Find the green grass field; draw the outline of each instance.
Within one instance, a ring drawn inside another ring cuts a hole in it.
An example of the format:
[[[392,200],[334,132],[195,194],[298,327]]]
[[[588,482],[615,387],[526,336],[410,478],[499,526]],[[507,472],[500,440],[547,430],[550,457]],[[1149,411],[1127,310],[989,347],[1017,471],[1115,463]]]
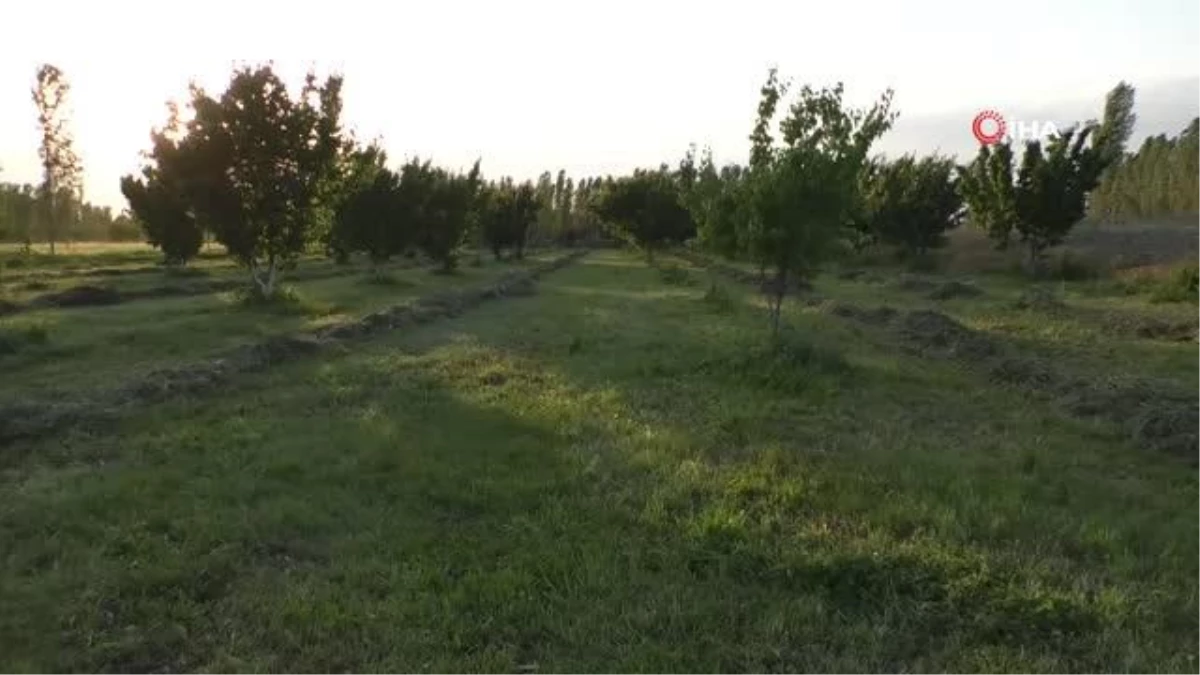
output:
[[[1137,446],[1115,423],[1070,414],[1050,400],[998,382],[965,362],[912,353],[885,331],[835,316],[815,301],[785,304],[785,336],[771,348],[763,303],[754,290],[674,258],[667,273],[624,251],[597,251],[540,280],[532,296],[496,299],[465,313],[238,378],[215,392],[144,407],[108,428],[67,427],[50,436],[17,441],[0,456],[0,536],[5,548],[0,581],[0,670],[115,671],[1197,671],[1198,486],[1194,460]],[[936,309],[1014,351],[1082,379],[1132,381],[1196,391],[1197,343],[1138,334],[1145,319],[1196,322],[1196,303],[1151,303],[1145,296],[1112,294],[1088,282],[1059,285],[1066,312],[1017,308],[1027,284],[1005,276],[979,278],[983,296],[937,301],[899,286],[882,270],[878,281],[819,277],[813,294],[845,304]],[[0,358],[6,397],[87,387],[175,359],[200,357],[231,339],[304,328],[327,314],[256,314],[212,295],[13,314],[0,322],[45,322],[46,342]],[[447,279],[418,268],[397,270],[398,286],[369,286],[345,277],[296,282],[305,301],[351,315],[451,286],[485,284],[510,266],[492,263]]]

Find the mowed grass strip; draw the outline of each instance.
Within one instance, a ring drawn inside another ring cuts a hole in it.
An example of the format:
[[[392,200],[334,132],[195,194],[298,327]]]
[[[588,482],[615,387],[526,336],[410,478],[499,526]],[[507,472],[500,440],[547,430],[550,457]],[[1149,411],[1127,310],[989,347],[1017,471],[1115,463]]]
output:
[[[895,354],[834,318],[790,307],[783,350],[765,349],[766,319],[754,294],[739,285],[711,286],[699,271],[664,276],[628,255],[606,251],[541,280],[537,295],[484,305],[458,318],[387,336],[352,354],[314,359],[250,377],[220,399],[153,406],[102,438],[78,433],[26,445],[0,485],[0,535],[9,547],[0,574],[0,619],[0,666],[7,670],[834,671],[886,670],[1191,671],[1196,669],[1196,474],[1008,390],[989,388],[953,365]]]
[[[283,301],[260,306],[247,304],[237,290],[197,296],[157,298],[110,306],[38,310],[0,318],[0,336],[38,334],[39,340],[15,339],[12,349],[0,349],[0,366],[6,374],[1,400],[85,390],[184,361],[189,361],[267,337],[314,328],[350,319],[430,293],[487,283],[506,273],[553,258],[557,254],[547,251],[528,257],[524,263],[490,262],[480,267],[465,266],[453,275],[434,274],[426,267],[393,267],[377,278],[363,269],[358,273],[323,279],[283,281],[290,293]]]
[[[982,274],[964,278],[983,293],[978,297],[935,300],[922,293],[906,291],[897,287],[902,276],[894,272],[872,271],[873,281],[838,279],[836,275],[824,275],[815,282],[818,294],[867,306],[887,305],[900,309],[931,309],[948,314],[968,326],[1008,338],[1032,357],[1038,357],[1091,377],[1160,378],[1192,388],[1198,364],[1194,328],[1200,320],[1195,303],[1159,303],[1147,294],[1097,294],[1097,282],[1035,282],[1014,275]],[[931,283],[944,283],[948,277],[927,275]],[[1029,297],[1041,299],[1043,306],[1030,306]]]

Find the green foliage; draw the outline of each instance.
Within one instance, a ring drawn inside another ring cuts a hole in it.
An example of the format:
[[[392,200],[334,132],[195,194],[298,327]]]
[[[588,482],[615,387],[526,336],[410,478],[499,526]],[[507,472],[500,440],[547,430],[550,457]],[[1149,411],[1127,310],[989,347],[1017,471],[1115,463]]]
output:
[[[130,204],[130,208],[148,243],[160,249],[169,265],[183,265],[198,254],[203,243],[204,232],[189,206],[183,187],[187,177],[179,174],[181,167],[177,148],[170,144],[155,145],[160,151],[155,155],[155,165],[143,167],[142,177],[124,176],[120,182],[120,189]]]
[[[527,182],[515,187],[509,179],[492,186],[485,187],[480,193],[478,218],[483,240],[497,259],[501,258],[504,249],[511,248],[517,260],[523,258],[528,235],[537,220],[539,205],[534,184]]]
[[[1133,112],[1135,97],[1135,89],[1128,83],[1121,81],[1106,96],[1103,120],[1095,135],[1095,142],[1100,154],[1100,163],[1105,166],[1117,165],[1124,157],[1126,144],[1136,123],[1137,117]]]
[[[1034,258],[1048,247],[1061,243],[1070,229],[1085,216],[1087,193],[1097,185],[1104,166],[1105,149],[1098,145],[1088,147],[1087,140],[1094,128],[1089,126],[1077,132],[1073,129],[1069,129],[1051,138],[1044,149],[1039,141],[1027,142],[1017,181],[1016,204],[1019,217],[1015,226],[1021,238],[1029,247]]]
[[[727,165],[718,172],[713,162],[711,150],[707,148],[701,157],[700,164],[696,168],[694,149],[689,149],[681,163],[679,171],[684,203],[696,224],[698,243],[702,249],[729,258],[736,256],[739,251],[737,226],[739,218],[743,217],[743,198],[740,192],[744,170],[739,165]]]
[[[417,244],[426,255],[438,262],[442,271],[448,272],[456,269],[458,249],[464,244],[475,214],[480,183],[480,164],[478,160],[467,174],[454,173],[414,159],[404,165],[401,170],[402,209],[406,217],[417,225]]]
[[[779,125],[783,143],[777,145],[771,132],[779,103],[787,91],[772,68],[761,92],[758,114],[751,137],[751,162],[744,194],[746,217],[739,221],[738,241],[750,258],[761,267],[772,269],[775,278],[768,286],[773,334],[778,332],[780,307],[792,277],[805,280],[835,251],[842,237],[843,227],[851,219],[859,203],[859,178],[872,143],[891,127],[896,115],[890,111],[892,92],[887,90],[870,109],[853,109],[843,106],[843,86],[839,83],[831,88],[814,89],[804,85]]]
[[[681,243],[695,234],[695,225],[688,210],[682,205],[679,185],[668,172],[661,170],[639,170],[632,175],[620,178],[600,189],[592,199],[591,208],[602,219],[608,222],[622,238],[643,250],[652,260],[655,251],[670,244]]]
[[[351,252],[365,250],[364,246],[369,239],[394,235],[378,223],[368,221],[371,214],[366,202],[380,199],[379,195],[371,197],[364,194],[371,190],[379,172],[384,169],[386,154],[376,142],[363,147],[357,147],[352,143],[348,143],[345,151],[339,154],[334,174],[327,179],[322,200],[323,206],[331,211],[328,220],[328,227],[318,232],[314,238],[322,243],[326,254],[340,262],[347,262]],[[377,244],[377,248],[395,248],[382,244]],[[380,186],[374,186],[377,191]]]
[[[225,92],[216,99],[194,84],[190,92],[194,118],[183,126],[173,110],[167,129],[155,132],[150,161],[158,168],[177,160],[187,206],[199,223],[249,269],[253,281],[263,296],[273,295],[280,268],[303,252],[314,231],[318,214],[318,201],[338,167],[337,160],[344,147],[339,125],[342,79],[333,75],[319,86],[314,73],[308,73],[299,96],[294,99],[270,65],[235,69]]]
[[[349,191],[335,209],[330,247],[336,254],[364,252],[374,264],[386,262],[390,257],[400,254],[415,241],[414,222],[409,216],[404,197],[407,193],[401,189],[401,176],[383,167],[386,157],[376,146],[353,152],[353,175],[346,181]]]
[[[891,162],[883,161],[868,164],[863,175],[863,202],[862,223],[868,236],[872,239],[901,247],[911,256],[921,257],[929,250],[945,245],[945,231],[958,226],[962,205],[956,184],[955,165],[951,159],[934,156],[917,159],[907,155]]]
[[[983,228],[1000,248],[1004,248],[1015,234],[1028,249],[1030,268],[1035,275],[1040,272],[1040,259],[1046,248],[1059,244],[1086,213],[1089,193],[1096,188],[1105,169],[1119,156],[1132,124],[1132,91],[1122,84],[1110,95],[1102,124],[1089,123],[1079,128],[1070,128],[1051,137],[1044,147],[1040,141],[1027,141],[1019,168],[1014,177],[1012,148],[1008,142],[992,147],[982,146],[973,163],[959,170],[961,194],[968,206],[972,222]]]
[[[1013,178],[1013,153],[1010,143],[1003,143],[993,146],[981,145],[978,155],[971,164],[959,168],[959,191],[969,210],[969,217],[972,224],[985,232],[998,248],[1006,248],[1019,219],[1016,202],[1016,188]]]
[[[1193,120],[1178,136],[1169,138],[1165,135],[1147,137],[1136,153],[1124,156],[1106,171],[1089,204],[1089,215],[1110,220],[1164,216],[1176,214],[1194,214],[1200,211],[1200,118]]]

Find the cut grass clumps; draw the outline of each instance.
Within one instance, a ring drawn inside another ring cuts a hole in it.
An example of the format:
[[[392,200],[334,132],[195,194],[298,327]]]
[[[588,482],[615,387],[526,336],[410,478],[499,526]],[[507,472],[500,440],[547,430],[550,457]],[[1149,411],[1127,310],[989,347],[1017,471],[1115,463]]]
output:
[[[0,326],[0,356],[18,353],[47,344],[49,340],[49,328],[43,323],[37,322],[20,325],[10,326]]]
[[[62,291],[41,296],[36,303],[41,306],[62,307],[76,307],[110,305],[123,301],[121,295],[116,289],[106,286],[82,285],[66,289]]]
[[[1014,305],[1018,309],[1054,313],[1066,309],[1066,304],[1055,290],[1046,286],[1032,286],[1021,293]]]
[[[952,280],[938,285],[929,293],[928,298],[935,300],[945,300],[959,298],[972,298],[982,296],[984,291],[972,284]]]
[[[1138,321],[1134,329],[1135,334],[1139,337],[1145,339],[1179,342],[1196,341],[1198,334],[1197,321],[1173,321],[1163,320],[1151,317],[1147,317]]]
[[[292,316],[325,316],[335,312],[336,308],[330,305],[306,298],[293,286],[279,287],[273,296],[265,296],[256,289],[244,288],[233,291],[227,296],[232,306],[240,309]]]
[[[414,283],[387,272],[376,271],[366,275],[362,278],[361,283],[373,286],[400,288],[414,287]]]

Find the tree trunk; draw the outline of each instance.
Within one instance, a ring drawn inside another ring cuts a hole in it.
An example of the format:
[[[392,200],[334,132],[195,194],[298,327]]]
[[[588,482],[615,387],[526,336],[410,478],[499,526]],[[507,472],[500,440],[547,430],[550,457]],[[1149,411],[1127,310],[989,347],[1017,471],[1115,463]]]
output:
[[[251,274],[252,280],[256,286],[262,298],[267,299],[273,297],[275,291],[278,268],[277,259],[272,255],[268,260],[268,265],[265,278],[261,275],[261,270],[256,261],[251,260]]]
[[[276,258],[272,256],[269,263],[268,274],[264,295],[268,298],[272,298],[275,292],[276,286],[278,266]]]
[[[56,199],[51,191],[49,198],[49,217],[47,223],[47,234],[49,241],[51,256],[55,255],[55,234],[57,214],[56,209]]]
[[[781,269],[770,284],[768,301],[772,340],[774,341],[778,339],[780,330],[781,312],[782,303],[785,297],[787,289],[787,273],[786,269]]]
[[[1037,245],[1031,241],[1028,246],[1028,259],[1031,276],[1035,279],[1040,278],[1039,253]]]

